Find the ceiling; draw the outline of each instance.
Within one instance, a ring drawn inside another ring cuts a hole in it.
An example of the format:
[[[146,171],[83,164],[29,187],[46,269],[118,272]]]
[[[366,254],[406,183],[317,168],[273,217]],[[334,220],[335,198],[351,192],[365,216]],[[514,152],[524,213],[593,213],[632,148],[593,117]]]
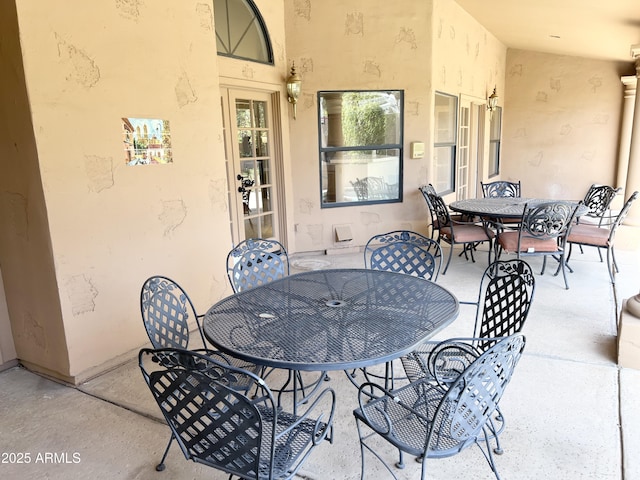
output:
[[[528,50],[555,54],[585,57],[597,59],[633,62],[630,52],[631,45],[640,44],[640,0],[455,0],[458,4],[509,48]]]

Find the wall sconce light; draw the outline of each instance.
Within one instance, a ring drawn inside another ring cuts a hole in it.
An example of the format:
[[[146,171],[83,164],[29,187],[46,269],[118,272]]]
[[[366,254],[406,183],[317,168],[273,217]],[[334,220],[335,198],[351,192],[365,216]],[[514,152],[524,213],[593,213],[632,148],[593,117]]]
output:
[[[291,69],[290,75],[287,77],[286,82],[287,92],[288,98],[288,102],[293,105],[293,118],[296,119],[296,108],[301,89],[301,79],[295,70],[295,65],[293,62]]]
[[[487,102],[487,109],[491,112],[493,112],[497,106],[498,100],[498,96],[496,90],[497,87],[494,87],[493,93],[488,97]]]

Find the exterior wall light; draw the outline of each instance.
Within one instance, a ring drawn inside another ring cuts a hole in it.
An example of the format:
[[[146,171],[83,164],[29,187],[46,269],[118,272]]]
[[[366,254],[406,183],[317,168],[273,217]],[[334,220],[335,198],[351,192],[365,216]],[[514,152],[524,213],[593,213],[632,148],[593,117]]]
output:
[[[287,77],[286,82],[287,92],[288,98],[288,102],[293,105],[293,118],[296,119],[296,111],[297,103],[301,90],[301,79],[295,70],[295,64],[292,64],[290,75]]]
[[[487,109],[491,112],[493,112],[497,106],[498,100],[498,96],[496,90],[497,87],[494,87],[493,93],[488,97],[487,102]]]

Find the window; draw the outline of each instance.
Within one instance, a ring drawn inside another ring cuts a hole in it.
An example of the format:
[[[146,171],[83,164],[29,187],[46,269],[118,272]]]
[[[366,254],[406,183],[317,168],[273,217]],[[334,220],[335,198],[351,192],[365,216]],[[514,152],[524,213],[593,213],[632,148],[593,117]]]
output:
[[[495,176],[499,174],[500,166],[500,146],[502,107],[497,107],[491,112],[490,129],[490,142],[489,165],[488,173],[489,177]]]
[[[273,64],[273,57],[271,45],[265,25],[259,11],[252,0],[214,0],[214,9],[217,49],[218,55],[226,56],[259,62]]]
[[[458,101],[456,96],[436,92],[435,96],[434,119],[435,123],[434,148],[434,179],[432,183],[438,193],[448,193],[454,191],[455,186],[454,182],[455,174],[456,142]]]
[[[321,204],[323,208],[359,204],[402,202],[402,166],[403,92],[398,90],[388,91],[327,91],[318,93],[319,117],[319,146],[321,185]]]

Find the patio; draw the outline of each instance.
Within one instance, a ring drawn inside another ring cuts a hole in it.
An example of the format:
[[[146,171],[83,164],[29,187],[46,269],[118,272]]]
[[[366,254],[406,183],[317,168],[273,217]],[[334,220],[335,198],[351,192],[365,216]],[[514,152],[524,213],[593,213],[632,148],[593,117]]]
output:
[[[592,478],[630,480],[640,477],[640,462],[634,454],[640,445],[640,371],[618,367],[616,357],[617,312],[623,299],[637,294],[640,256],[635,239],[617,251],[621,272],[617,277],[616,293],[611,288],[605,266],[599,263],[596,249],[585,249],[584,255],[575,252],[570,262],[576,273],[570,274],[571,290],[564,290],[562,276],[536,275],[536,290],[532,310],[524,330],[527,337],[526,351],[501,404],[508,423],[501,438],[506,452],[495,459],[502,479],[561,478],[571,480]],[[227,478],[222,473],[185,461],[175,443],[171,448],[164,473],[154,469],[166,445],[170,430],[159,419],[160,413],[142,379],[135,358],[115,369],[74,388],[56,383],[18,367],[0,373],[0,453],[0,477],[8,479],[160,479]],[[338,410],[334,445],[324,444],[310,458],[300,476],[310,479],[358,479],[360,474],[360,453],[352,414],[357,393],[343,374],[334,373],[330,384],[338,394]],[[472,448],[450,459],[428,461],[429,479],[466,478],[495,479],[479,450]],[[460,300],[475,300],[486,257],[480,254],[475,265],[455,256],[446,275],[440,277],[438,283],[451,290]],[[314,268],[362,267],[361,253],[337,255],[292,256],[292,272]],[[472,331],[473,309],[462,305],[459,318],[437,338],[468,334]],[[366,478],[387,478],[380,465],[368,456]],[[407,468],[399,473],[399,478],[417,478],[419,464],[407,460]],[[8,453],[30,454],[30,463],[17,464]],[[533,259],[531,265],[539,273],[539,260]],[[389,447],[389,458],[396,458],[396,452]],[[131,302],[137,302],[137,292],[132,293]]]

